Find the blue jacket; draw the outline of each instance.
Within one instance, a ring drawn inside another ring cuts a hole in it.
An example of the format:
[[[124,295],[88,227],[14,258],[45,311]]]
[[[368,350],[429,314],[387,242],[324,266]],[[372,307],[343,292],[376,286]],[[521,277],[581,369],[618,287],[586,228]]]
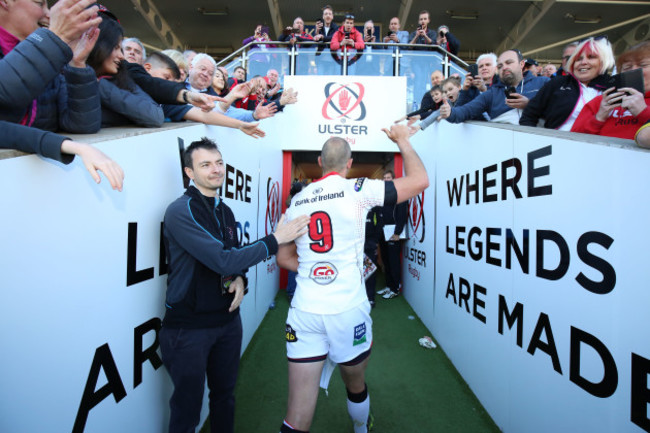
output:
[[[42,28],[37,30],[15,46],[9,53],[0,53],[0,119],[19,123],[27,116],[27,124],[43,129],[54,131],[61,129],[73,133],[96,133],[101,127],[101,108],[96,77],[92,68],[74,68],[67,65],[72,57],[72,50],[51,31]],[[36,100],[35,119],[33,107],[34,100]]]
[[[231,210],[223,201],[203,196],[196,187],[190,186],[182,196],[170,204],[165,213],[163,233],[169,271],[167,284],[166,305],[166,312],[163,325],[172,328],[207,328],[219,326],[230,321],[239,314],[239,308],[230,314],[228,310],[235,294],[221,294],[221,276],[245,275],[247,268],[256,264],[278,251],[278,245],[274,236],[270,235],[245,246],[239,245],[235,218]]]
[[[465,96],[460,94],[456,106],[452,109],[450,117],[445,119],[452,123],[460,123],[469,120],[482,118],[482,113],[486,111],[492,120],[513,108],[506,105],[505,90],[506,86],[500,80],[487,90],[469,102],[463,104],[461,97]],[[516,87],[518,93],[524,95],[530,100],[536,95],[539,90],[549,79],[546,77],[538,77],[531,74],[525,74],[523,81],[523,91],[521,82]]]
[[[74,155],[61,153],[61,145],[67,138],[55,133],[4,121],[0,121],[0,136],[3,138],[0,141],[0,148],[4,148],[13,149],[29,153],[34,153],[68,164],[74,159]]]
[[[162,107],[157,103],[135,83],[133,83],[134,88],[132,91],[119,88],[109,78],[99,79],[99,89],[101,98],[102,112],[102,126],[106,127],[111,126],[117,126],[134,124],[138,126],[147,127],[161,127],[165,119]]]

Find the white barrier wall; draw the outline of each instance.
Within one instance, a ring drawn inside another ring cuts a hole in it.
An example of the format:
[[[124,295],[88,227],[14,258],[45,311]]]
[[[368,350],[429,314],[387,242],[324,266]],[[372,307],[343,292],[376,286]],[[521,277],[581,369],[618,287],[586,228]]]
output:
[[[166,206],[184,192],[179,154],[179,139],[186,144],[205,135],[217,139],[228,167],[222,198],[233,208],[238,224],[238,234],[245,243],[269,233],[277,222],[282,160],[280,149],[267,141],[254,140],[235,130],[213,129],[200,125],[135,135],[143,130],[124,129],[121,138],[94,143],[122,165],[126,174],[124,192],[113,191],[105,180],[96,186],[78,159],[68,166],[33,156],[0,160],[1,211],[0,218],[0,269],[3,301],[0,305],[0,326],[3,330],[0,363],[0,432],[166,432],[171,383],[161,364],[155,340],[164,311],[166,272],[161,250],[161,223]],[[242,304],[245,349],[278,289],[278,271],[273,258],[249,270],[250,291]],[[202,417],[207,415],[207,403]]]
[[[421,199],[410,203],[411,238],[405,244],[404,275],[405,295],[499,427],[506,432],[635,432],[650,429],[648,376],[650,369],[650,320],[648,316],[650,269],[644,262],[650,234],[645,218],[650,211],[650,195],[644,182],[650,163],[650,153],[631,146],[607,145],[608,139],[561,134],[533,135],[525,128],[509,129],[475,125],[454,125],[444,122],[416,136],[413,143],[429,168],[432,184]]]

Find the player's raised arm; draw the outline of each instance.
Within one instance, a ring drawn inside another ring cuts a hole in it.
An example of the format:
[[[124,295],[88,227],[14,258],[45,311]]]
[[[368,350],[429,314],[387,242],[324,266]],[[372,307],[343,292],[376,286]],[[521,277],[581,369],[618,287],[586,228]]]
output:
[[[395,142],[400,150],[403,160],[405,175],[402,177],[396,178],[393,182],[397,192],[397,204],[406,201],[424,191],[429,185],[428,176],[424,165],[418,155],[412,147],[409,138],[409,130],[407,126],[402,124],[393,124],[389,130],[385,128],[382,129],[391,141]]]

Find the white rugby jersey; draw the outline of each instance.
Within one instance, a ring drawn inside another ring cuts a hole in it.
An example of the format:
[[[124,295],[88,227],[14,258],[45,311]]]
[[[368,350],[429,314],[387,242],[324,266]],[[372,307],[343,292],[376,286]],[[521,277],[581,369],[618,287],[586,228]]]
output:
[[[294,197],[286,215],[289,220],[301,215],[311,216],[308,233],[296,240],[299,265],[296,279],[297,287],[291,306],[304,311],[319,314],[337,314],[353,308],[367,300],[363,275],[363,263],[366,214],[373,207],[396,202],[396,193],[393,183],[363,178],[353,179],[345,179],[337,173],[331,173],[310,184]]]

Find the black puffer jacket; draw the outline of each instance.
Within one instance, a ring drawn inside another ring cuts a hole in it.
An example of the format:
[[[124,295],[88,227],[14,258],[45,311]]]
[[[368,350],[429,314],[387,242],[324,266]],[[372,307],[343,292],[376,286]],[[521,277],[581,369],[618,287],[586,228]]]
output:
[[[72,57],[72,50],[53,33],[46,29],[38,29],[8,53],[0,53],[0,119],[19,123],[26,117],[26,124],[52,131],[63,130],[73,133],[93,133],[99,131],[101,124],[101,107],[96,76],[92,68],[74,68],[67,65]]]
[[[539,119],[545,119],[544,127],[548,129],[556,129],[562,126],[575,109],[582,92],[580,84],[576,78],[571,75],[555,76],[541,88],[535,96],[529,102],[524,110],[520,119],[520,125],[537,127]],[[589,82],[588,86],[598,90],[602,92],[607,89],[607,82],[610,76],[606,74],[598,76]]]
[[[0,141],[0,148],[14,149],[25,152],[34,153],[68,164],[74,159],[74,155],[61,153],[61,145],[67,138],[52,132],[45,131],[35,128],[28,127],[4,121],[0,121],[0,136],[3,138]]]

